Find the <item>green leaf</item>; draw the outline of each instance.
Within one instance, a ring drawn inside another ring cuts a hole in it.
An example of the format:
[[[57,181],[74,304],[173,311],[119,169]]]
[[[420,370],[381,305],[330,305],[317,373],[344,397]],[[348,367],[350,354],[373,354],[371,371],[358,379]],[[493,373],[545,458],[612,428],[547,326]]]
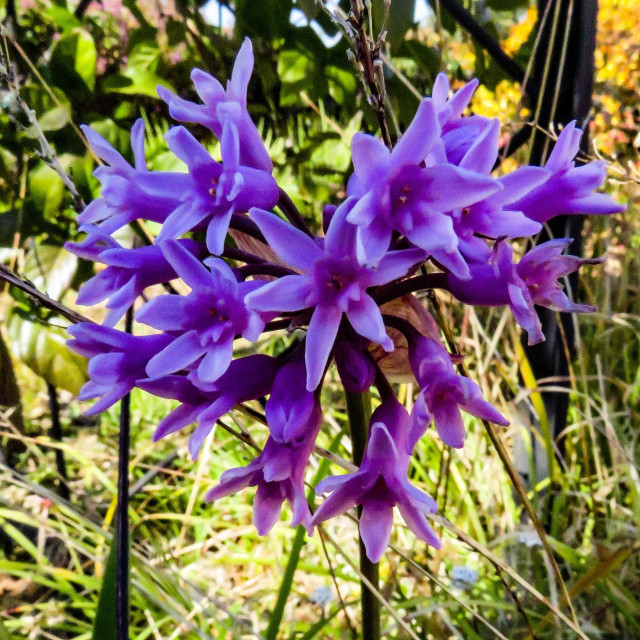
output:
[[[42,116],[38,118],[38,123],[43,132],[54,131],[61,129],[71,121],[71,111],[69,105],[60,105],[62,106],[57,106],[48,111]],[[32,125],[25,130],[25,136],[36,139],[39,136],[34,125]]]
[[[44,292],[52,298],[58,300],[70,286],[76,271],[78,262],[77,257],[61,247],[49,245],[36,245],[27,255],[24,266],[23,273],[39,290]]]
[[[116,622],[115,618],[116,600],[116,541],[114,536],[102,579],[102,583],[92,631],[92,640],[117,640],[116,633]]]
[[[94,89],[96,78],[97,50],[92,36],[85,29],[74,29],[68,33],[63,35],[53,48],[49,66],[54,83],[59,87],[69,93],[86,93]]]
[[[25,364],[48,383],[77,395],[88,378],[86,371],[87,364],[86,359],[70,351],[66,344],[67,336],[64,328],[33,322],[24,318],[19,314],[14,312],[11,316],[7,327],[10,346],[13,356]]]
[[[145,95],[150,97],[157,98],[156,85],[161,85],[172,88],[157,72],[159,66],[162,59],[160,50],[155,42],[149,41],[144,41],[137,44],[130,53],[127,66],[122,74],[113,75],[105,79],[102,85],[103,91],[127,94]]]
[[[39,162],[28,174],[28,201],[31,207],[46,217],[58,212],[64,199],[65,187],[63,182],[59,175],[53,169],[43,162]]]
[[[56,5],[48,6],[44,12],[43,10],[43,15],[50,19],[59,30],[64,31],[82,27],[82,22],[75,17],[73,13],[66,8]]]

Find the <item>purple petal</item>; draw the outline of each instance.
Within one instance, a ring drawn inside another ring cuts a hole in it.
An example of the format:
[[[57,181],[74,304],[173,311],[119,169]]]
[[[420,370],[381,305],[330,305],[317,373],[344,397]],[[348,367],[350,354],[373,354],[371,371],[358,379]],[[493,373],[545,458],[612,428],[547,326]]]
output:
[[[198,333],[195,329],[185,333],[178,337],[163,350],[152,358],[147,365],[146,371],[150,378],[158,377],[181,370],[196,361],[206,351],[201,345]]]
[[[410,504],[403,503],[399,503],[398,508],[406,524],[417,537],[423,540],[436,549],[441,549],[441,543],[437,536],[429,524],[424,514]]]
[[[112,168],[130,172],[132,168],[124,159],[121,154],[114,149],[104,138],[90,127],[82,124],[81,128],[91,148],[97,156],[108,163]]]
[[[349,306],[346,312],[347,318],[357,333],[373,341],[379,343],[388,353],[394,350],[393,342],[386,332],[382,316],[378,307],[374,300],[367,294],[363,294],[360,300],[350,302]]]
[[[302,271],[310,271],[313,267],[314,263],[323,256],[323,252],[313,239],[276,215],[260,209],[252,208],[249,213],[251,217],[256,223],[265,237],[270,247],[288,264]]]
[[[232,76],[227,89],[228,97],[236,100],[245,107],[246,105],[246,95],[249,82],[252,72],[254,64],[254,58],[251,40],[246,36],[237,55],[232,72]]]
[[[209,251],[215,255],[221,255],[224,250],[225,241],[229,226],[234,210],[232,205],[226,213],[218,213],[214,214],[208,224],[206,235],[206,244]]]
[[[356,234],[358,227],[347,220],[348,215],[356,202],[356,198],[349,198],[341,204],[335,212],[332,218],[325,238],[324,245],[325,253],[337,257],[342,257],[346,255],[351,255],[355,252]]]
[[[220,484],[208,491],[205,497],[206,502],[211,502],[246,488],[250,485],[254,472],[246,467],[242,468],[232,469],[224,472],[221,478]]]
[[[378,562],[381,558],[389,543],[393,522],[393,504],[389,504],[386,500],[367,500],[363,505],[363,510],[360,519],[360,534],[366,550],[367,557],[374,563]]]
[[[355,174],[363,185],[367,186],[380,178],[384,179],[390,168],[390,153],[386,146],[379,140],[371,135],[358,132],[352,137],[351,150]]]
[[[307,371],[307,390],[312,391],[316,389],[324,376],[325,368],[338,331],[342,315],[338,310],[332,307],[318,307],[314,311],[308,329],[305,348],[305,360]]]
[[[554,172],[559,171],[567,167],[579,151],[579,146],[583,131],[576,127],[576,121],[574,120],[565,126],[558,139],[545,165],[546,168]]]
[[[434,104],[431,99],[423,99],[411,123],[394,148],[391,154],[391,162],[395,168],[406,164],[419,164],[425,159],[434,143],[440,135],[440,128]]]
[[[518,324],[528,333],[528,346],[544,341],[545,337],[542,331],[542,326],[538,316],[533,307],[533,304],[526,299],[521,288],[513,284],[508,284],[508,291],[510,302],[510,307]]]
[[[466,432],[462,418],[457,403],[453,399],[446,397],[438,402],[436,406],[431,407],[434,419],[435,427],[439,436],[443,443],[455,448],[462,448],[464,443]]]
[[[463,391],[464,397],[464,401],[460,403],[460,407],[465,411],[478,418],[504,426],[509,426],[509,421],[504,418],[492,405],[482,398],[482,393],[480,387],[474,382],[467,378],[462,377],[457,381]]]
[[[218,102],[225,99],[225,92],[223,87],[219,81],[208,73],[195,67],[191,72],[190,78],[194,85],[197,93],[204,103],[211,108]]]
[[[335,489],[330,483],[325,482],[331,479],[327,478],[318,485],[317,491],[321,489],[333,492],[320,506],[313,515],[312,522],[312,527],[347,511],[352,507],[359,502],[361,496],[356,483],[349,483]],[[347,481],[354,477],[350,474],[342,478]],[[324,487],[322,483],[326,483]]]
[[[410,249],[406,250],[389,252],[381,259],[373,273],[370,282],[370,286],[374,286],[386,284],[406,275],[412,266],[424,261],[425,257],[425,252],[420,249]]]
[[[215,382],[228,368],[233,356],[233,338],[221,343],[218,343],[206,353],[197,370],[197,374],[199,379],[206,383]]]
[[[458,167],[487,175],[491,173],[493,166],[498,155],[498,142],[500,131],[500,122],[498,118],[494,118],[465,154]]]
[[[221,142],[221,156],[226,170],[235,170],[238,168],[240,159],[240,148],[238,130],[233,120],[227,119],[224,124]]]
[[[457,91],[448,102],[448,104],[451,109],[450,119],[456,119],[460,117],[470,101],[472,96],[479,84],[479,79],[474,78]]]
[[[181,405],[173,410],[160,422],[153,435],[153,441],[156,442],[162,438],[183,428],[195,422],[197,418],[196,412],[192,406],[186,405]]]
[[[107,409],[124,397],[127,393],[131,392],[132,384],[125,382],[114,385],[107,393],[90,408],[84,412],[84,415],[89,416],[95,415]]]
[[[207,150],[184,126],[174,126],[165,135],[165,139],[171,151],[190,168],[199,167],[216,164]]]
[[[170,239],[174,239],[190,231],[202,222],[206,218],[208,214],[203,205],[198,198],[191,198],[176,208],[166,219],[155,241],[159,244]]]
[[[254,500],[253,511],[253,523],[257,530],[259,535],[266,535],[279,520],[282,504],[284,499],[281,493],[279,485],[274,486],[270,484],[259,484]]]
[[[385,219],[381,217],[374,220],[368,226],[359,228],[357,234],[357,245],[356,249],[358,262],[362,265],[377,265],[389,248],[392,237],[392,225]]]
[[[131,130],[131,143],[135,161],[135,168],[140,171],[146,170],[145,148],[144,141],[145,128],[143,118],[138,118],[135,122]]]
[[[187,285],[193,289],[200,288],[210,289],[215,286],[215,280],[209,270],[196,258],[179,243],[175,241],[169,240],[160,245],[163,253],[167,260],[174,269],[176,273]]]
[[[147,325],[163,331],[180,329],[183,325],[182,296],[170,294],[156,296],[148,301],[135,315],[136,320]]]
[[[279,312],[296,311],[306,308],[310,303],[309,299],[312,293],[311,285],[306,277],[299,275],[286,275],[261,287],[245,296],[245,302],[248,308],[261,312]]]

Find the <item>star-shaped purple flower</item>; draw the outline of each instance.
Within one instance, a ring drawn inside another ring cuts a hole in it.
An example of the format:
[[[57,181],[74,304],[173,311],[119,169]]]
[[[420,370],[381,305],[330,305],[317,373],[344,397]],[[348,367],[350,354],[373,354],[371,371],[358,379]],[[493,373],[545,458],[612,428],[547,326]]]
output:
[[[197,363],[197,378],[205,383],[213,382],[226,371],[232,359],[234,337],[239,334],[251,341],[256,341],[265,325],[258,314],[246,308],[243,300],[245,295],[260,285],[256,282],[238,282],[230,267],[223,260],[212,258],[206,260],[209,270],[185,248],[176,241],[167,241],[161,245],[162,252],[169,264],[192,290],[187,296],[173,294],[159,295],[148,302],[136,313],[136,319],[155,328],[178,336],[168,346],[149,361],[147,371],[149,377],[158,377],[184,369]]]
[[[466,433],[460,410],[464,411],[479,418],[505,426],[509,424],[499,412],[483,399],[480,387],[469,378],[456,374],[450,355],[439,342],[417,333],[409,342],[409,358],[412,369],[421,389],[411,415],[411,424],[407,444],[410,452],[433,419],[437,433],[444,443],[455,448],[462,448]]]
[[[394,230],[402,234],[414,245],[421,248],[441,264],[461,277],[468,277],[467,265],[458,250],[458,241],[453,226],[453,220],[447,213],[459,208],[470,206],[500,189],[500,183],[489,177],[446,163],[420,166],[439,140],[440,128],[433,102],[428,98],[421,102],[413,121],[394,149],[389,151],[380,140],[371,135],[356,133],[352,141],[352,153],[354,173],[348,184],[348,195],[359,197],[347,219],[358,226],[357,243],[357,255],[361,264],[376,264],[389,248]]]
[[[131,166],[104,138],[88,126],[81,127],[94,153],[108,164],[97,167],[93,175],[101,182],[101,197],[94,200],[78,215],[78,223],[83,224],[97,223],[106,233],[111,233],[137,219],[145,219],[162,223],[180,202],[180,195],[176,192],[167,191],[156,194],[149,193],[141,187],[139,178],[145,174],[147,182],[154,183],[158,179],[156,173],[147,171],[145,158],[144,139],[144,121],[138,118],[131,130],[131,142],[135,159],[135,167]]]
[[[90,359],[88,370],[90,380],[83,387],[78,397],[81,400],[100,398],[85,414],[94,415],[103,411],[117,402],[134,388],[139,380],[146,378],[145,368],[150,359],[167,346],[171,338],[165,335],[135,336],[118,330],[89,323],[78,323],[68,328],[68,332],[74,337],[66,343],[69,348]]]
[[[598,214],[603,215],[622,212],[626,209],[625,205],[618,204],[607,194],[594,192],[604,184],[606,177],[606,161],[597,161],[576,167],[574,159],[579,150],[582,130],[576,127],[576,122],[572,121],[562,131],[544,167],[549,175],[548,180],[514,203],[513,208],[523,212],[530,219],[543,223],[558,215]]]
[[[173,410],[161,421],[153,435],[153,440],[156,441],[193,423],[198,425],[189,441],[189,451],[192,457],[196,458],[204,441],[216,422],[237,404],[263,397],[270,393],[274,379],[279,367],[275,358],[261,354],[257,354],[234,360],[225,373],[216,382],[205,385],[196,379],[198,386],[194,385],[194,376],[171,375],[139,381],[138,386],[145,391],[161,397],[179,400],[181,404]]]
[[[157,87],[158,95],[168,104],[171,117],[180,122],[199,123],[213,131],[218,138],[222,140],[225,128],[231,124],[237,129],[240,135],[240,160],[243,165],[272,173],[273,165],[258,131],[251,119],[247,110],[247,89],[253,68],[254,59],[251,41],[246,37],[236,59],[231,79],[228,83],[226,91],[217,79],[200,69],[194,69],[191,73],[191,78],[203,104],[196,104],[180,98],[162,86]]]
[[[257,486],[253,508],[253,521],[259,535],[266,535],[279,519],[282,505],[285,500],[290,504],[293,512],[291,526],[304,524],[308,529],[311,517],[305,493],[304,473],[322,421],[322,412],[317,401],[315,401],[306,421],[297,427],[301,439],[284,442],[271,435],[268,439],[261,454],[245,467],[227,470],[222,474],[220,484],[207,492],[206,501],[212,501],[251,486]]]
[[[563,250],[573,241],[568,237],[546,242],[527,252],[519,263],[513,263],[513,248],[506,242],[497,242],[488,263],[470,263],[472,279],[464,281],[449,273],[448,288],[458,300],[467,304],[482,306],[498,306],[509,305],[517,322],[528,334],[528,344],[534,344],[545,340],[534,306],[539,305],[561,312],[590,312],[595,310],[593,306],[573,303],[564,292],[558,280],[577,270],[584,264],[599,264],[601,259],[583,259],[569,255],[561,255]]]
[[[393,521],[393,509],[396,505],[409,528],[420,538],[435,548],[440,548],[440,543],[425,517],[425,513],[436,513],[437,507],[434,500],[410,484],[407,475],[410,458],[406,445],[409,417],[405,408],[390,394],[372,415],[368,442],[362,462],[358,471],[344,475],[327,477],[315,487],[318,494],[328,492],[332,493],[316,511],[311,521],[312,527],[346,511],[356,505],[363,505],[360,520],[360,534],[365,546],[368,558],[373,562],[378,562],[388,545]]]
[[[271,248],[288,264],[302,273],[298,275],[288,275],[265,285],[248,295],[245,300],[248,307],[260,312],[289,312],[313,308],[306,339],[307,390],[314,390],[320,383],[342,319],[344,315],[358,334],[381,345],[388,351],[393,351],[393,342],[386,333],[380,310],[374,300],[366,291],[370,287],[385,284],[405,275],[424,256],[420,250],[391,251],[379,261],[377,268],[360,266],[356,258],[356,227],[346,220],[355,200],[350,198],[341,205],[333,216],[323,245],[273,214],[253,208],[249,213],[264,235]]]
[[[278,187],[270,173],[240,165],[238,132],[233,122],[224,128],[221,144],[222,164],[215,161],[207,150],[183,127],[173,127],[165,136],[171,151],[187,165],[189,173],[158,172],[137,178],[145,190],[156,198],[166,194],[180,194],[181,204],[167,217],[157,238],[158,242],[176,238],[193,229],[206,228],[206,241],[209,251],[219,256],[223,251],[230,220],[234,212],[245,213],[252,205],[271,209],[278,201]]]

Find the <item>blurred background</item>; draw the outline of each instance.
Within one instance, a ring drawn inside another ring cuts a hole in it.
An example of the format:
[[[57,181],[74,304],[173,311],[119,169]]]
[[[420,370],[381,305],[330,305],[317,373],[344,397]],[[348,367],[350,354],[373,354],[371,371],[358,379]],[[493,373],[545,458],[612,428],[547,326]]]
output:
[[[551,338],[543,351],[526,353],[509,311],[463,308],[442,295],[437,298],[476,382],[513,423],[501,433],[547,533],[576,612],[572,630],[570,613],[546,555],[481,424],[468,416],[466,448],[452,451],[427,432],[409,471],[414,482],[437,499],[440,512],[469,536],[464,540],[439,526],[443,549],[429,550],[398,522],[381,569],[384,638],[575,638],[623,638],[640,638],[640,445],[640,211],[640,4],[634,0],[432,0],[392,0],[383,66],[392,136],[404,130],[439,71],[446,71],[455,89],[474,76],[481,82],[471,104],[472,112],[502,119],[502,173],[526,162],[541,164],[561,126],[576,117],[587,130],[580,159],[606,159],[609,169],[608,192],[629,206],[625,214],[570,223],[566,230],[586,256],[606,256],[604,265],[584,269],[573,296],[598,307],[598,313],[565,319],[547,318]],[[73,309],[77,289],[95,267],[62,250],[64,241],[77,239],[76,209],[99,195],[94,161],[77,126],[88,123],[130,159],[128,131],[138,116],[146,120],[147,165],[155,170],[181,169],[162,138],[171,124],[155,87],[160,84],[195,100],[189,74],[197,66],[226,81],[243,37],[251,36],[257,61],[249,90],[249,107],[274,161],[277,182],[290,194],[310,224],[319,229],[323,203],[340,201],[350,170],[350,139],[357,130],[376,132],[377,122],[347,51],[348,41],[330,15],[348,8],[348,2],[304,0],[236,0],[232,2],[185,0],[0,0],[0,262]],[[132,638],[353,638],[359,623],[359,577],[350,560],[357,556],[357,524],[346,515],[328,524],[326,537],[303,538],[283,520],[266,539],[258,537],[251,524],[251,490],[208,506],[202,498],[225,469],[247,463],[256,452],[223,429],[214,430],[198,461],[190,461],[186,447],[188,429],[153,445],[150,434],[173,404],[135,390],[132,395],[131,505],[132,541]],[[92,630],[114,576],[109,562],[117,478],[118,407],[89,420],[74,396],[86,380],[86,361],[65,349],[65,321],[0,282],[0,638],[108,640]],[[326,421],[320,445],[349,459],[345,404],[336,378],[324,386]],[[267,429],[241,413],[226,420],[263,444]],[[308,481],[341,469],[318,457],[309,471]],[[287,337],[275,336],[257,347],[266,354],[281,349]],[[484,37],[500,45],[505,58],[498,61],[481,42]],[[193,129],[217,156],[218,144],[206,129]],[[373,0],[374,24],[381,25],[385,2]],[[399,397],[410,407],[414,387],[402,384]],[[69,174],[78,193],[71,193],[55,168]],[[283,617],[279,629],[267,628],[273,610]],[[118,239],[131,244],[135,231],[127,228]],[[79,309],[99,321],[104,309]],[[289,595],[284,609],[277,602],[279,594]],[[294,579],[282,581],[286,566]]]

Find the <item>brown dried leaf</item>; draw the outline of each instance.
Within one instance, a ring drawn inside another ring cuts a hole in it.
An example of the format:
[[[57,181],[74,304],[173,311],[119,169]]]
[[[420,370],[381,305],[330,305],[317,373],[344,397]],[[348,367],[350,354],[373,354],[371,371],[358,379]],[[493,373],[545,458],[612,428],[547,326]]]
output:
[[[370,353],[383,372],[391,382],[406,383],[415,381],[408,359],[408,347],[406,339],[400,332],[392,328],[388,328],[387,330],[394,343],[394,352],[386,353],[380,345],[372,345]],[[381,306],[381,313],[397,316],[408,321],[423,335],[439,340],[439,331],[436,321],[414,295],[410,294],[389,302]]]

